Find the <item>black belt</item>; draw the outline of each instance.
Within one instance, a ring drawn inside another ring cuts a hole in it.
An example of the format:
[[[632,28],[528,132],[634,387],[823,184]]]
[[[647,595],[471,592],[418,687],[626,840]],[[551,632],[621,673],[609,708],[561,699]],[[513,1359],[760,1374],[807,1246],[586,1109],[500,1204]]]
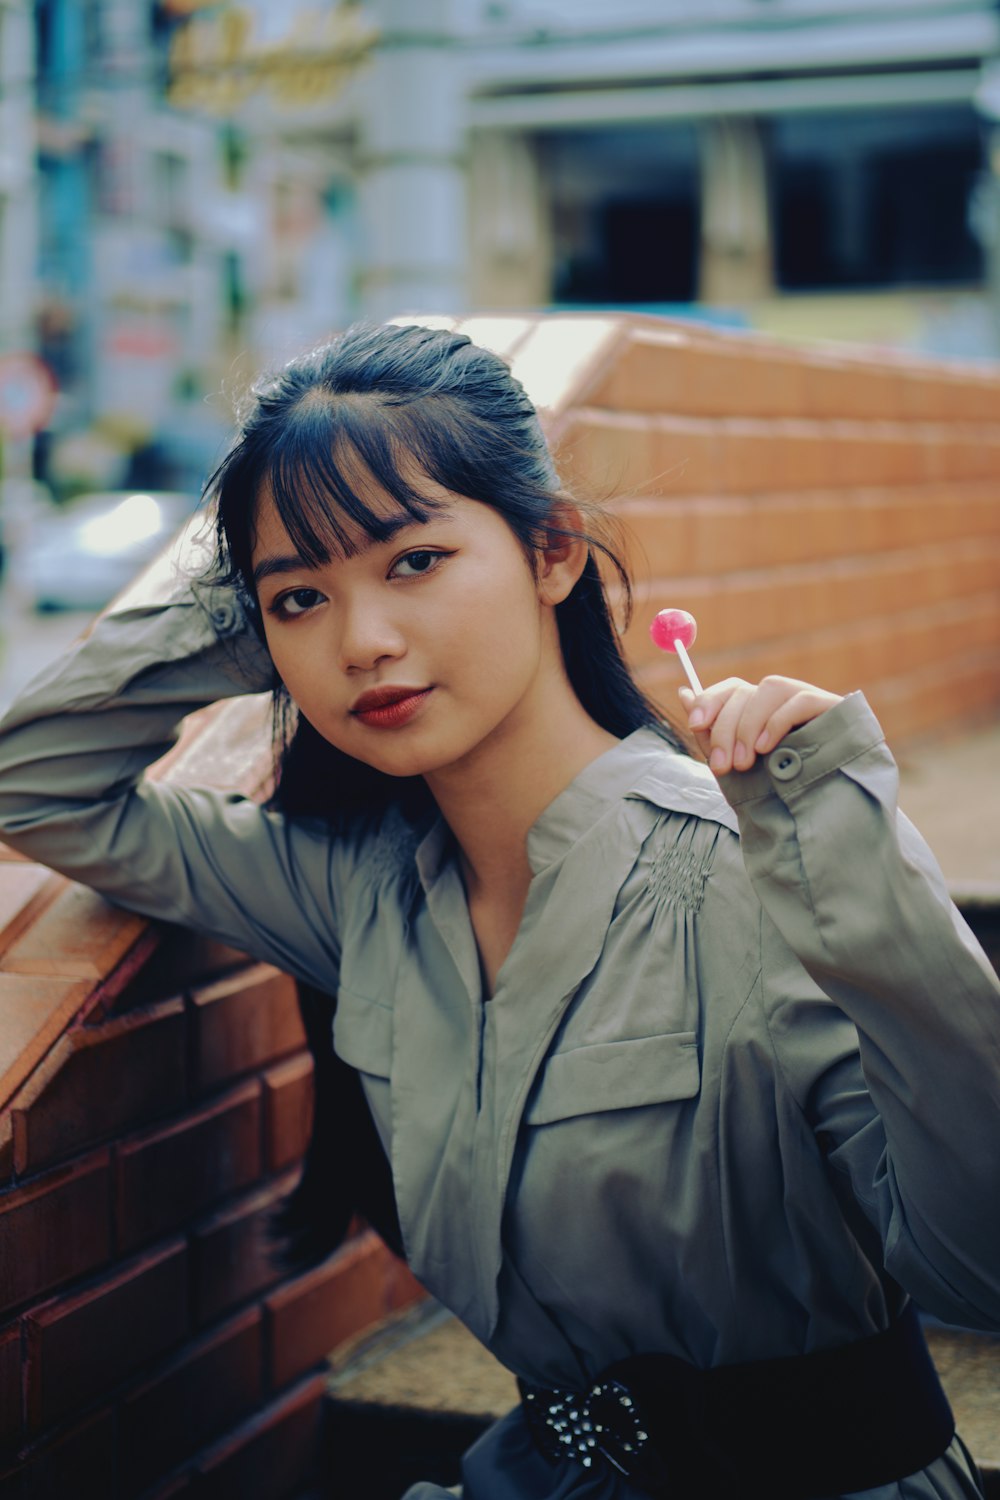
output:
[[[524,1412],[536,1446],[551,1460],[568,1459],[589,1468],[607,1465],[625,1475],[636,1487],[661,1500],[751,1499],[766,1494],[769,1500],[814,1500],[888,1484],[925,1468],[943,1453],[954,1436],[954,1420],[925,1343],[913,1305],[887,1330],[848,1345],[805,1355],[700,1369],[674,1356],[655,1354],[633,1355],[606,1368],[587,1392],[540,1388],[520,1382]]]

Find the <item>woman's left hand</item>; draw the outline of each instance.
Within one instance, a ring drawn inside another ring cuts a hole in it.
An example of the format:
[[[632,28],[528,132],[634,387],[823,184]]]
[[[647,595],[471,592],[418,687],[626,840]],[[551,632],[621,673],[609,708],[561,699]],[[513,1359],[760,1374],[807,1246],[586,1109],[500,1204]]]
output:
[[[751,769],[759,755],[768,754],[789,731],[810,721],[841,701],[841,697],[801,681],[770,674],[756,685],[739,678],[730,678],[709,687],[698,697],[686,686],[678,691],[688,715],[688,725],[716,775]]]

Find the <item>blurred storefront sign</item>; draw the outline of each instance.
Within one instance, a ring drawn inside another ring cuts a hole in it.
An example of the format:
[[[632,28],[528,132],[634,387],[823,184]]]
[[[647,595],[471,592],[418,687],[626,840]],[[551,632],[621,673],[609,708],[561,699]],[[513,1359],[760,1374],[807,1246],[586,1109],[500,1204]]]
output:
[[[172,388],[181,351],[179,339],[168,315],[147,310],[118,311],[106,321],[101,342],[101,379],[97,394],[99,409],[106,414],[114,414],[118,420],[130,419],[139,425],[139,430],[154,429],[159,418],[169,407]]]
[[[264,25],[251,7],[229,4],[205,7],[192,0],[173,0],[167,12],[177,20],[170,48],[168,101],[172,106],[223,114],[237,110],[249,97],[266,92],[280,105],[297,108],[326,100],[337,94],[374,47],[379,33],[356,5],[343,4],[332,10],[292,5],[280,9],[281,32],[274,34],[275,11],[269,11]]]

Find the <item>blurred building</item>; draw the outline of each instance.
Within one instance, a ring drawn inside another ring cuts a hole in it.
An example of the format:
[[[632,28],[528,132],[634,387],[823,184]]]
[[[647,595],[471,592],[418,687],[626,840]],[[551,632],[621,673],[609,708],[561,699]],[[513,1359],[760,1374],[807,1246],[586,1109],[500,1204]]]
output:
[[[256,238],[252,201],[232,194],[233,154],[226,122],[172,109],[167,102],[167,24],[160,6],[148,0],[37,0],[33,7],[35,70],[35,214],[38,226],[36,274],[23,280],[19,306],[34,319],[35,347],[55,373],[62,395],[43,468],[57,489],[98,488],[125,483],[198,485],[231,413],[206,409],[205,396],[218,385],[239,319],[242,261]]]
[[[54,368],[63,394],[49,452],[54,477],[72,486],[74,467],[120,469],[90,477],[101,484],[150,475],[168,484],[196,482],[214,456],[230,415],[230,398],[260,361],[276,361],[359,314],[564,306],[642,307],[809,336],[841,336],[971,356],[997,352],[992,308],[998,199],[991,136],[992,72],[1000,55],[1000,17],[994,0],[617,0],[285,0],[0,0],[0,348],[35,347]]]
[[[35,161],[34,128],[34,33],[30,0],[0,0],[0,353],[32,347],[33,330],[30,307],[23,290],[32,284],[37,258],[37,229],[34,173]]]
[[[530,155],[543,201],[548,244],[537,244],[538,277],[549,280],[553,301],[663,306],[695,302],[761,323],[872,338],[893,337],[893,303],[898,336],[919,335],[918,320],[951,310],[954,338],[963,342],[961,295],[983,288],[984,258],[970,215],[984,163],[983,134],[975,103],[983,68],[1000,43],[995,4],[894,0],[722,0],[701,6],[623,0],[610,11],[590,0],[513,0],[503,8],[507,43],[487,50],[469,107],[476,158]],[[845,298],[858,292],[868,300],[845,329]],[[529,19],[548,30],[531,50],[523,30]],[[495,286],[500,280],[485,245],[477,260]],[[826,318],[816,300],[833,298]]]
[[[695,7],[678,0],[622,0],[613,8],[593,0],[369,0],[363,5],[286,5],[278,16],[263,0],[187,14],[174,37],[173,98],[197,110],[222,110],[244,131],[270,193],[271,235],[255,293],[257,342],[264,348],[298,344],[313,330],[362,310],[377,316],[419,308],[607,305],[692,310],[727,321],[975,354],[992,353],[993,331],[983,312],[992,186],[984,125],[976,103],[985,70],[1000,50],[1000,25],[994,0],[714,0]]]

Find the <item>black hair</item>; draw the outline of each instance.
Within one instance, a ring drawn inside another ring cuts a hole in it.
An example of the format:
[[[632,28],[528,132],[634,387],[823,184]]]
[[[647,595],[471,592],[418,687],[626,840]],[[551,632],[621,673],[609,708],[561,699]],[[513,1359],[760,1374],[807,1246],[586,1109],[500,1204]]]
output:
[[[597,723],[619,738],[647,724],[677,748],[684,748],[638,687],[623,657],[597,558],[603,558],[619,586],[625,617],[632,606],[629,576],[614,547],[596,527],[580,532],[567,525],[559,503],[566,500],[533,405],[503,359],[458,333],[426,327],[360,323],[287,364],[252,390],[234,445],[208,483],[217,501],[217,572],[240,593],[256,628],[263,634],[251,571],[256,502],[266,489],[297,552],[311,565],[350,553],[358,529],[376,542],[388,537],[399,519],[364,499],[366,477],[412,520],[428,520],[437,504],[419,489],[422,475],[454,494],[485,503],[504,517],[534,567],[541,549],[559,539],[582,538],[588,545],[587,563],[573,591],[556,609],[561,647],[569,679],[582,705]],[[364,765],[325,742],[279,688],[276,694],[277,773],[272,803],[288,812],[334,816],[398,805],[411,815],[430,800],[421,779],[395,778]]]

